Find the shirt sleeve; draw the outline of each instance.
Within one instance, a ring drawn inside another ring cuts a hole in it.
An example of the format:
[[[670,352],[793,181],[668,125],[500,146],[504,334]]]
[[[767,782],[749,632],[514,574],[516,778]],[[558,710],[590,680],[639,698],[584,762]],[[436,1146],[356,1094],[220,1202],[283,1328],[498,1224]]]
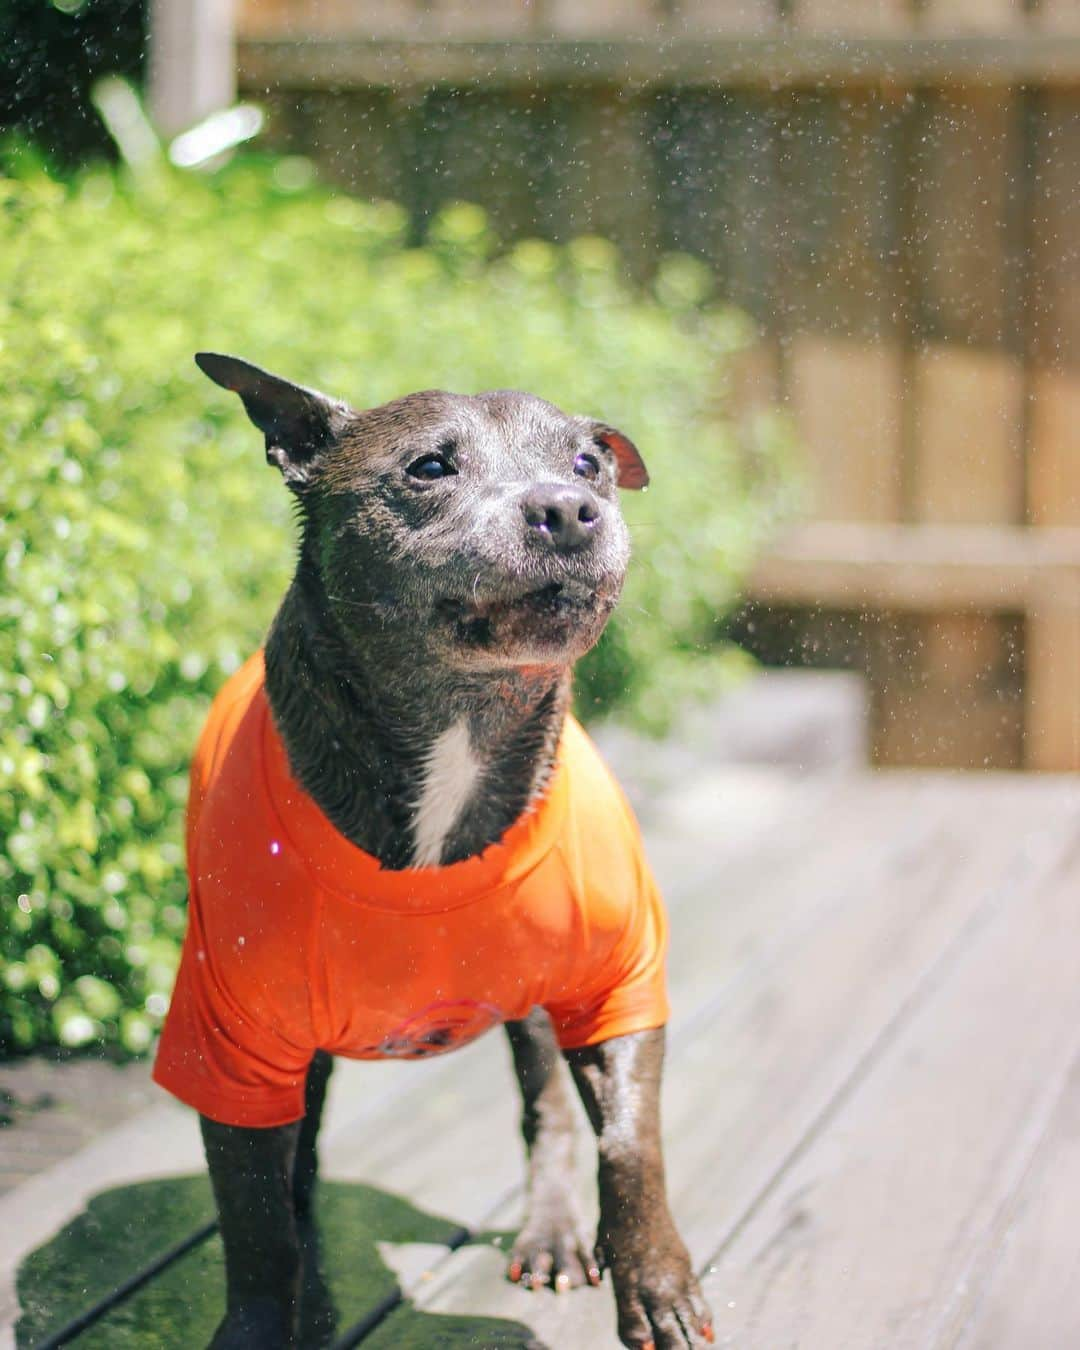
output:
[[[663,904],[631,816],[634,866],[630,894],[617,897],[624,925],[605,959],[595,963],[595,970],[583,970],[573,994],[547,1005],[562,1049],[580,1048],[616,1037],[663,1026],[670,1016],[666,985],[667,922]],[[587,929],[597,933],[596,915],[587,915]],[[596,908],[596,901],[586,897],[586,908]]]
[[[213,967],[203,934],[197,903],[193,903],[176,984],[159,1044],[152,1076],[155,1082],[201,1114],[221,1124],[265,1128],[290,1123],[303,1117],[306,1074],[313,1053],[309,1047],[292,1043],[276,1031],[254,1021],[239,1009]]]

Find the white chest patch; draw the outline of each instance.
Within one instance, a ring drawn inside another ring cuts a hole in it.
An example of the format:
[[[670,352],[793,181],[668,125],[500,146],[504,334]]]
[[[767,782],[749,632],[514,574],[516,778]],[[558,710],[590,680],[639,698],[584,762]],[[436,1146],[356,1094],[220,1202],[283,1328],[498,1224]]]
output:
[[[462,720],[452,725],[436,739],[428,756],[422,788],[414,811],[413,824],[414,845],[413,866],[437,866],[441,861],[445,840],[471,797],[482,767],[472,750],[466,721]]]

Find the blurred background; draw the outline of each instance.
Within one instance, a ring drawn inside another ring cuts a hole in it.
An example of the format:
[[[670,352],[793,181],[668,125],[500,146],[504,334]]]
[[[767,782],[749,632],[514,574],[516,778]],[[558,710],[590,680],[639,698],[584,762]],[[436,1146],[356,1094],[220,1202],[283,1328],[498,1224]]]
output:
[[[3,592],[0,596],[0,883],[10,897],[0,1041],[14,1051],[52,1042],[145,1049],[165,1008],[184,914],[179,839],[187,752],[214,688],[260,638],[290,570],[289,509],[239,411],[198,378],[189,357],[199,345],[229,350],[364,405],[433,383],[461,389],[517,384],[625,426],[646,451],[656,489],[629,505],[639,561],[620,617],[580,672],[578,706],[662,732],[686,696],[715,693],[761,664],[848,669],[866,680],[866,754],[874,764],[1069,770],[1080,764],[1080,457],[1073,443],[1080,351],[1080,5],[1070,0],[291,0],[5,0],[1,7],[0,390]]]

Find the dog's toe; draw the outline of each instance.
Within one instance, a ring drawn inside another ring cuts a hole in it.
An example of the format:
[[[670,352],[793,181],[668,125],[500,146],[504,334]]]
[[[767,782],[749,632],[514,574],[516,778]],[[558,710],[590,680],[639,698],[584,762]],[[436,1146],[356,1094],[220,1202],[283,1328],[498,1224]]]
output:
[[[544,1232],[524,1230],[519,1237],[512,1252],[508,1269],[508,1279],[530,1289],[552,1287],[557,1294],[588,1284],[599,1283],[600,1274],[587,1243],[576,1232],[553,1230]]]

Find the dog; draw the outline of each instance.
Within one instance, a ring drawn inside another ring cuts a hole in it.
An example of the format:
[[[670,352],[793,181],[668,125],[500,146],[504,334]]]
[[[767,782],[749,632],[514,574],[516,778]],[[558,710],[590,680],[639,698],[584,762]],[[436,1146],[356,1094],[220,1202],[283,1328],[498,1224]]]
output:
[[[264,645],[219,693],[193,759],[187,833],[190,911],[180,970],[153,1071],[156,1081],[198,1111],[225,1251],[228,1307],[211,1343],[215,1350],[294,1345],[301,1264],[300,1224],[311,1207],[317,1171],[316,1139],[332,1055],[417,1058],[452,1049],[503,1023],[522,1092],[530,1207],[510,1258],[510,1279],[560,1290],[612,1277],[622,1344],[666,1350],[712,1342],[711,1318],[667,1205],[658,1118],[665,1031],[665,918],[629,806],[569,709],[571,665],[597,641],[619,596],[630,552],[617,489],[645,487],[649,477],[634,443],[618,429],[512,390],[465,396],[429,390],[363,412],[229,356],[199,352],[200,369],[239,397],[298,506],[301,534],[296,572]],[[598,1140],[600,1220],[595,1243],[586,1235],[572,1190],[573,1116],[558,1062],[564,1056]]]

